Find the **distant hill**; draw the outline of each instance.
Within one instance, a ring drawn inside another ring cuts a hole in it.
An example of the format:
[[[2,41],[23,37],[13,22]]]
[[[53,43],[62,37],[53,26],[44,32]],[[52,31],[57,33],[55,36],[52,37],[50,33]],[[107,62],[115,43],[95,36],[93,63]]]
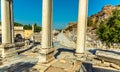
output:
[[[113,11],[116,10],[120,10],[120,5],[115,6],[109,5],[107,5],[103,7],[101,11],[97,13],[92,15],[93,16],[88,17],[88,25],[89,27],[98,28],[101,23],[101,22],[106,20],[113,15]]]
[[[120,5],[115,6],[109,5],[107,5],[103,7],[101,11],[97,13],[92,15],[89,17],[88,16],[88,20],[87,25],[89,29],[93,29],[96,28],[94,29],[98,28],[102,21],[104,21],[108,19],[113,15],[113,11],[116,10],[120,10]],[[68,24],[63,30],[63,31],[67,30],[71,30],[73,28],[77,28],[77,22],[72,22],[68,23]]]
[[[88,16],[87,29],[86,34],[88,46],[93,47],[98,44],[99,45],[104,46],[108,45],[110,48],[110,44],[113,45],[111,44],[116,43],[116,48],[118,44],[119,46],[120,44],[120,37],[119,39],[120,35],[120,5],[115,6],[109,5],[107,5],[103,7],[100,12],[97,13],[92,15],[89,18]],[[62,31],[65,35],[72,39],[76,42],[77,28],[77,22],[70,22]],[[104,44],[105,43],[107,44]]]

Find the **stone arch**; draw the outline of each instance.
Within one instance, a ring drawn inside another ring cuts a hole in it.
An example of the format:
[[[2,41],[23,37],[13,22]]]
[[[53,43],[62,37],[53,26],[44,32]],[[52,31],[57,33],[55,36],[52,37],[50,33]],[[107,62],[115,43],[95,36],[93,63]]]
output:
[[[15,38],[16,37],[22,37],[22,35],[20,34],[16,34]]]
[[[19,34],[23,37],[21,38],[24,38],[24,30],[22,29],[18,30],[18,29],[17,30],[15,26],[14,29],[15,27],[14,32],[14,37],[17,37],[15,36]],[[18,28],[20,27],[16,27]]]
[[[15,35],[15,42],[19,42],[23,41],[23,37],[22,34],[19,33]]]

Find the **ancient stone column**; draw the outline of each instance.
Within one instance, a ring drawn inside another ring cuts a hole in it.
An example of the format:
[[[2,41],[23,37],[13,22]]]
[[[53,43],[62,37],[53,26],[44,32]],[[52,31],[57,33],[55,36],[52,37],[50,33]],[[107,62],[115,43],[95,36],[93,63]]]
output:
[[[11,15],[10,13],[11,23],[11,35],[12,43],[14,43],[14,19],[13,6],[13,0],[11,0],[10,3],[10,11]]]
[[[18,54],[16,53],[18,52],[16,52],[14,47],[16,46],[13,44],[12,43],[12,33],[15,33],[11,31],[13,31],[13,24],[12,26],[13,22],[13,16],[12,11],[13,13],[12,8],[12,0],[1,0],[1,21],[2,25],[1,23],[2,27],[2,45],[0,45],[0,54],[1,52],[0,56],[4,58],[7,57],[12,57]]]
[[[34,34],[34,23],[32,26],[32,31]]]
[[[52,29],[52,0],[41,0],[43,1],[42,4],[43,4],[42,7],[42,42],[41,43],[42,49],[40,53],[40,62],[48,62],[53,59],[53,53],[54,51],[52,47],[52,36],[51,38],[52,31],[51,33]]]
[[[34,44],[34,23],[32,26],[32,33],[33,31],[31,39],[33,42]]]
[[[10,5],[9,0],[1,0],[1,15],[2,29],[2,44],[11,43],[12,42],[11,37],[11,33],[10,35],[11,31],[10,28],[11,20],[10,9]]]
[[[42,48],[51,48],[51,41],[52,43],[51,35],[52,31],[51,33],[52,23],[52,0],[43,0],[43,4],[42,7],[43,5],[42,10]]]
[[[78,17],[77,31],[77,43],[76,50],[76,54],[83,54],[85,51],[85,44],[86,36],[86,32],[87,18],[87,7],[88,9],[87,4],[88,4],[88,0],[79,0],[79,4]]]

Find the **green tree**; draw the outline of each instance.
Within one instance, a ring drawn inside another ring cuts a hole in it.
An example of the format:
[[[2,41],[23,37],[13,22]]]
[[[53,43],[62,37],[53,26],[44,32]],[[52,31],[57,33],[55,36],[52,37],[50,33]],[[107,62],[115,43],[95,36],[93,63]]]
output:
[[[14,26],[23,26],[21,23],[15,22],[14,21]],[[1,21],[0,24],[1,26]]]
[[[120,10],[114,10],[113,12],[113,16],[108,19],[107,22],[101,22],[101,24],[99,28],[97,29],[96,33],[97,33],[100,40],[106,43],[107,47],[108,46],[113,43],[120,43]]]
[[[42,28],[35,23],[34,26],[35,31],[34,29],[35,32],[40,32]]]
[[[31,30],[32,28],[32,27],[29,23],[28,25],[24,25],[24,29],[27,30]]]
[[[14,26],[24,26],[22,27],[26,30],[32,30],[32,26],[29,24],[24,25],[20,23],[16,22],[14,22]],[[35,27],[34,25],[35,29],[34,27],[35,31],[34,29],[35,32],[40,32],[42,30],[41,26],[40,26],[35,23]],[[1,26],[1,21],[0,24]]]
[[[14,26],[24,26],[22,24],[15,22],[14,21]]]

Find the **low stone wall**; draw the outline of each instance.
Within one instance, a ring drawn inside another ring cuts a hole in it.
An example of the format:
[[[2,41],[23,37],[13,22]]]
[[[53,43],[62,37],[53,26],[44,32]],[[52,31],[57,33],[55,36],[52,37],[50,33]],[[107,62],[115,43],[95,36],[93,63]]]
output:
[[[116,44],[118,43],[114,43],[112,46],[111,44],[109,48],[105,43],[103,43],[99,40],[93,40],[91,41],[87,40],[86,43],[86,47],[89,48],[96,48],[109,49],[120,49],[120,43]]]

